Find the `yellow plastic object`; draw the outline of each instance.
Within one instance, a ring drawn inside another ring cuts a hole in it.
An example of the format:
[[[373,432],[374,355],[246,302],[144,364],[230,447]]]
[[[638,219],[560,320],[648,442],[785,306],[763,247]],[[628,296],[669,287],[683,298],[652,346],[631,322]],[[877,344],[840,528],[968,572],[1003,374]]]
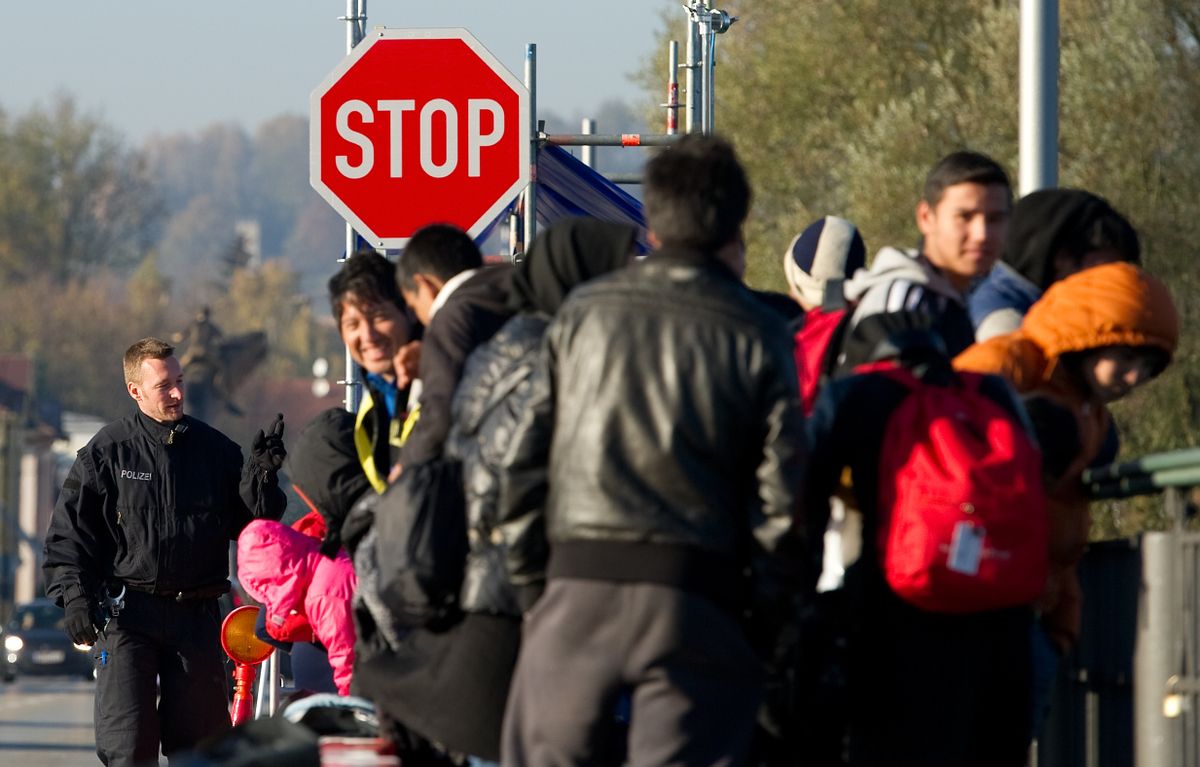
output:
[[[221,633],[222,646],[231,659],[238,663],[254,665],[263,661],[274,651],[273,647],[255,636],[254,629],[260,607],[251,605],[244,605],[230,612],[223,622]]]

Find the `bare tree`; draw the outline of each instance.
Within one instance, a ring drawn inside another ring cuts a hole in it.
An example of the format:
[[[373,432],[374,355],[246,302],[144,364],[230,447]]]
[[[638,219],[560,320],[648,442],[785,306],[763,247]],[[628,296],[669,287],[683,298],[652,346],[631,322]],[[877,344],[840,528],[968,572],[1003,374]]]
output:
[[[156,237],[161,210],[140,154],[125,149],[115,133],[97,119],[80,113],[70,97],[59,97],[48,110],[36,109],[15,120],[0,117],[0,279],[24,280],[41,273],[59,281],[80,277],[104,266],[127,270],[139,264]]]

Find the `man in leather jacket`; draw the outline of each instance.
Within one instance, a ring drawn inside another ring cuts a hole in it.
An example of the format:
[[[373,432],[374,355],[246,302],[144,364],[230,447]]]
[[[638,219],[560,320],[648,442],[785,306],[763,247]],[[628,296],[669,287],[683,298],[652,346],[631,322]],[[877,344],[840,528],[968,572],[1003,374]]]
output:
[[[229,544],[252,518],[280,518],[287,502],[275,478],[284,457],[282,416],[255,437],[251,459],[243,471],[240,447],[215,429],[183,413],[183,375],[172,346],[154,337],[135,342],[123,357],[127,390],[139,407],[131,414],[105,427],[78,453],[57,501],[44,546],[44,571],[48,595],[65,609],[67,632],[78,645],[93,645],[97,676],[94,718],[97,754],[106,766],[155,763],[160,746],[166,755],[191,748],[202,739],[229,729],[227,677],[221,645],[218,597],[229,590]]]
[[[529,613],[503,731],[504,765],[599,764],[611,758],[617,699],[632,695],[627,762],[638,764],[738,764],[744,758],[762,693],[763,673],[757,651],[770,642],[770,629],[800,585],[802,535],[797,520],[804,446],[791,339],[783,322],[743,285],[742,223],[749,207],[749,186],[730,144],[713,136],[688,135],[649,162],[645,175],[645,211],[655,251],[646,260],[576,288],[547,330],[529,407],[518,422],[500,479],[499,526],[508,547],[508,566],[526,609],[546,584]]]

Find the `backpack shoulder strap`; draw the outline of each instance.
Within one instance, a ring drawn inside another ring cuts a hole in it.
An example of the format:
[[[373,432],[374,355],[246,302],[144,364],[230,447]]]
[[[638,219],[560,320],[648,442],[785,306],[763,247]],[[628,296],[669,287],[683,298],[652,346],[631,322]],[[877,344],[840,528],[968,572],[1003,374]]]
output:
[[[842,307],[827,311],[842,311],[843,314],[828,339],[820,369],[820,383],[822,387],[832,380],[834,373],[838,367],[842,351],[843,343],[852,318],[853,313],[843,298]]]
[[[846,308],[848,304],[844,292],[845,278],[828,278],[825,283],[821,308],[824,312],[829,313]]]

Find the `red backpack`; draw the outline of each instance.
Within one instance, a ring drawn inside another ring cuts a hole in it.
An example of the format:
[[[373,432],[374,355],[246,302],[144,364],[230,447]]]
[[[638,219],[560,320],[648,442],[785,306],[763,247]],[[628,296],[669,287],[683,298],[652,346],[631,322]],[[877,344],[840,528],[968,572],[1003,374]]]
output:
[[[959,373],[960,386],[938,386],[921,381],[905,369],[878,371],[911,389],[908,395],[890,416],[881,445],[878,544],[882,569],[889,586],[903,599],[924,610],[942,613],[970,613],[1028,604],[1042,594],[1048,568],[1048,527],[1042,483],[1040,451],[1016,418],[980,391],[982,375]]]
[[[794,334],[794,354],[798,378],[799,392],[804,414],[809,416],[822,386],[829,381],[836,366],[845,326],[849,318],[847,308],[844,303],[839,308],[818,307],[808,311],[803,318],[803,324]]]

